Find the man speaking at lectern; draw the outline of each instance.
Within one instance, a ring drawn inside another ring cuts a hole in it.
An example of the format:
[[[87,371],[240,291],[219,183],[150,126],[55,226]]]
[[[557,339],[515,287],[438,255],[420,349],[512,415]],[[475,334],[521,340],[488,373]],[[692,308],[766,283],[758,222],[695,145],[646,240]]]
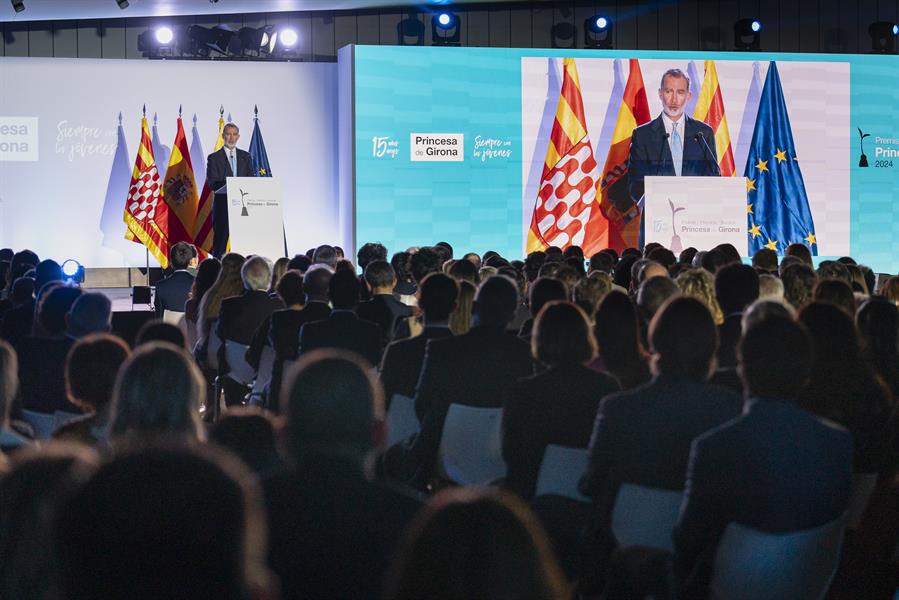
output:
[[[224,146],[207,157],[207,180],[211,189],[217,191],[225,185],[227,177],[250,177],[256,174],[250,154],[246,151],[237,149],[236,145],[240,136],[238,127],[230,122],[223,127],[222,134]],[[213,215],[213,243],[212,254],[218,258],[225,254],[230,234],[228,216],[227,195],[226,190],[214,194]]]
[[[720,176],[713,132],[709,126],[684,114],[684,108],[691,97],[690,80],[680,69],[670,69],[663,74],[658,92],[663,108],[662,114],[652,121],[634,129],[631,140],[628,169],[629,181],[629,193],[634,205],[630,207],[616,207],[628,222],[643,210],[637,206],[644,194],[644,176]]]

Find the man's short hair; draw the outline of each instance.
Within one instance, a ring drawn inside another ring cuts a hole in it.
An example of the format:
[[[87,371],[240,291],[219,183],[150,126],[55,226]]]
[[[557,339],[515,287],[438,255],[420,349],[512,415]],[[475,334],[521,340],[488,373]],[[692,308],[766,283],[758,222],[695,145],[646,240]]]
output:
[[[440,241],[435,244],[435,247],[443,248],[447,251],[449,255],[449,259],[452,259],[454,255],[454,250],[452,245],[448,242],[444,241]]]
[[[560,280],[548,277],[540,277],[531,284],[529,291],[529,306],[532,317],[536,317],[542,307],[550,301],[559,300],[565,300],[568,298],[565,286]]]
[[[807,245],[800,243],[794,243],[788,245],[785,251],[785,256],[792,256],[796,257],[809,266],[813,264],[811,252]]]
[[[817,270],[818,279],[837,279],[843,281],[848,284],[851,284],[851,277],[848,268],[841,262],[827,260],[829,261],[821,261]]]
[[[790,305],[782,300],[760,298],[748,306],[744,311],[741,321],[741,327],[744,332],[754,324],[770,317],[775,316],[790,319],[795,319],[796,315],[796,310]]]
[[[679,296],[672,299],[662,306],[651,321],[649,329],[649,341],[653,353],[654,367],[658,374],[684,377],[699,381],[707,380],[713,369],[718,343],[717,329],[709,309],[698,299],[685,296]]]
[[[740,312],[759,297],[759,275],[751,266],[740,263],[729,263],[721,267],[715,274],[715,292],[720,306],[725,315],[736,312]]]
[[[307,301],[327,301],[329,296],[329,287],[330,281],[333,275],[333,271],[327,266],[323,264],[313,265],[305,272],[303,279],[303,288]]]
[[[296,270],[304,274],[309,269],[312,264],[311,258],[303,254],[296,254],[288,263],[287,270]]]
[[[186,242],[179,242],[171,246],[169,253],[169,260],[171,265],[174,270],[182,270],[187,268],[195,255],[195,250],[192,245]]]
[[[594,312],[600,301],[612,288],[612,280],[608,271],[592,271],[590,275],[580,280],[575,286],[573,292],[573,299],[590,314]]]
[[[667,269],[668,269],[677,262],[677,258],[671,250],[663,247],[659,247],[652,250],[646,257],[650,260],[660,264]]]
[[[615,264],[615,260],[612,255],[606,252],[597,252],[590,258],[589,265],[590,271],[596,271],[608,273],[610,274]]]
[[[433,273],[426,276],[420,285],[418,305],[423,310],[426,320],[437,321],[444,321],[448,319],[454,308],[459,295],[459,282],[453,277],[440,273]],[[461,261],[470,264],[468,261]]]
[[[286,307],[303,303],[304,298],[303,275],[300,271],[294,270],[287,270],[279,280],[276,286],[276,293],[282,300]]]
[[[14,305],[18,306],[33,299],[35,291],[35,282],[33,278],[27,277],[20,277],[13,281],[11,289],[11,297]]]
[[[376,242],[370,242],[363,245],[357,252],[357,262],[359,267],[364,270],[370,263],[378,260],[383,261],[387,261],[387,249],[383,244]]]
[[[241,277],[245,289],[255,291],[267,291],[270,287],[272,276],[272,265],[268,260],[260,256],[253,256],[245,261],[241,268]]]
[[[185,335],[181,328],[174,324],[165,322],[161,319],[153,319],[145,323],[140,329],[137,334],[134,346],[136,348],[152,342],[166,342],[183,349],[187,349],[187,345]]]
[[[757,251],[752,258],[752,266],[768,272],[776,272],[778,267],[778,258],[777,253],[769,248],[765,247]]]
[[[67,332],[74,337],[80,337],[92,333],[99,333],[108,331],[111,325],[112,309],[111,301],[103,293],[83,293],[75,300],[69,310]]]
[[[441,267],[441,262],[439,254],[433,248],[423,247],[409,257],[409,269],[415,282],[419,283],[423,280],[425,276],[431,273],[440,271]]]
[[[477,291],[474,302],[474,313],[477,317],[481,325],[505,327],[513,318],[519,302],[519,293],[514,281],[503,275],[497,275],[488,278],[482,282]]]
[[[70,402],[91,411],[102,412],[111,402],[118,371],[130,355],[128,345],[118,337],[108,334],[101,333],[87,336],[77,341],[69,351],[65,366],[65,377],[67,396]]]
[[[390,263],[385,260],[375,260],[366,267],[364,273],[364,277],[369,286],[373,289],[391,286],[396,283],[396,275],[394,270]]]
[[[313,251],[312,260],[313,264],[319,264],[317,263],[325,264],[334,269],[339,259],[336,251],[333,246],[327,245],[320,245]]]
[[[690,91],[691,89],[691,82],[688,76],[681,70],[677,68],[672,68],[665,71],[661,78],[660,83],[660,89],[664,89],[664,83],[666,78],[669,77],[677,78],[686,80],[687,84],[687,90]]]
[[[772,315],[750,326],[744,333],[738,347],[738,368],[746,395],[775,399],[796,401],[805,386],[810,375],[812,366],[812,342],[805,327],[791,319]]]
[[[55,335],[64,332],[66,328],[66,316],[77,298],[82,295],[82,289],[66,286],[55,283],[53,288],[41,295],[38,311],[38,318],[40,325],[48,335]]]
[[[222,130],[224,133],[224,129],[231,128],[233,128],[239,132],[239,128],[236,124],[232,122],[228,122],[223,126],[223,130]]]
[[[334,309],[348,310],[353,309],[358,305],[360,297],[361,285],[355,273],[347,270],[337,272],[330,278],[328,294],[332,305]]]
[[[759,275],[759,298],[771,298],[783,300],[784,296],[784,285],[781,279],[774,275],[766,274],[768,273]]]
[[[541,268],[546,261],[547,256],[545,252],[541,251],[534,251],[527,255],[524,262],[525,263],[524,270],[527,280],[531,282],[537,279]]]
[[[844,281],[837,279],[819,279],[812,291],[812,297],[814,301],[831,304],[841,309],[854,319],[855,313],[857,308],[854,294],[850,286]]]
[[[458,280],[465,280],[476,285],[479,281],[479,276],[478,269],[472,261],[462,259],[454,262],[449,271],[449,275]]]
[[[675,281],[667,277],[653,277],[646,280],[640,285],[637,297],[637,304],[643,312],[646,319],[651,319],[658,311],[667,300],[673,296],[678,295],[680,291]]]
[[[817,280],[817,276],[810,266],[801,263],[791,265],[784,269],[781,277],[784,287],[784,297],[794,308],[799,309],[803,307],[811,298],[812,291]]]
[[[536,360],[547,366],[583,364],[593,359],[597,351],[597,346],[586,313],[578,306],[566,301],[551,301],[541,309],[535,320],[531,342],[532,354]]]

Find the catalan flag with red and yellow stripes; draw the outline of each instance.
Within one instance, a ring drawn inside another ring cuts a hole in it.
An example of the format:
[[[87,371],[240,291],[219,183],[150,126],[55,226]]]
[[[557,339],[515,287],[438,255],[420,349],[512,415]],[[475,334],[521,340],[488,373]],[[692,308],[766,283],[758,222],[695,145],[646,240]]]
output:
[[[728,177],[735,175],[735,166],[732,147],[728,129],[722,93],[714,61],[710,60],[704,60],[705,73],[703,83],[698,97],[694,114],[694,118],[704,122],[712,128],[714,135],[721,176]]]
[[[629,73],[618,114],[600,184],[600,206],[604,214],[608,215],[615,205],[612,199],[618,200],[618,206],[631,202],[628,186],[628,164],[632,133],[635,128],[650,121],[651,117],[641,70],[637,59],[629,59]],[[627,222],[621,219],[610,219],[606,246],[620,252],[627,247],[638,247],[641,215]]]
[[[195,220],[197,215],[198,205],[198,199],[197,188],[187,142],[180,113],[177,120],[177,129],[162,191],[163,197],[168,208],[168,237],[170,245],[180,242],[194,243]]]
[[[574,58],[564,58],[563,63],[563,80],[555,118],[547,146],[546,156],[527,241],[527,252],[542,250],[550,246],[565,248],[574,245],[581,245],[587,253],[587,248],[594,248],[604,236],[607,221],[600,215],[593,220],[592,227],[587,227],[594,213],[599,213],[595,198],[599,172],[588,134],[579,80]]]
[[[127,226],[126,239],[138,241],[147,247],[163,268],[168,268],[168,207],[161,199],[161,184],[155,160],[148,122],[144,113],[141,123],[142,131],[140,144],[136,158],[124,213],[124,220]]]
[[[213,230],[212,213],[214,198],[214,192],[206,180],[204,184],[199,200],[195,222],[195,229],[194,238],[201,260],[211,253],[213,244]],[[223,135],[223,129],[225,124],[223,116],[223,109],[221,109],[218,124],[218,134],[213,151],[218,151],[224,146]]]

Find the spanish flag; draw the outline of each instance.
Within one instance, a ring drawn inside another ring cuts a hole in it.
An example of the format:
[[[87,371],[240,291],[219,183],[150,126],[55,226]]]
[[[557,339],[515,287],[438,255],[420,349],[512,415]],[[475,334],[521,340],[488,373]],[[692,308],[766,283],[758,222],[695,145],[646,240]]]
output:
[[[600,182],[600,205],[603,213],[607,216],[614,205],[612,199],[621,199],[625,203],[630,200],[628,185],[628,162],[632,133],[635,128],[650,121],[650,115],[646,92],[638,59],[629,59],[629,73],[618,114],[609,151]],[[607,246],[614,249],[619,253],[627,247],[638,247],[641,215],[626,223],[621,219],[611,219],[609,224]]]
[[[214,198],[214,192],[206,180],[199,198],[194,229],[194,239],[201,259],[205,258],[212,251],[213,239],[213,232],[212,213]],[[223,116],[223,108],[220,108],[220,117],[218,123],[218,134],[213,151],[219,151],[224,145],[222,132],[225,124]]]
[[[564,248],[574,245],[583,246],[584,250],[596,247],[604,236],[604,219],[601,215],[591,232],[587,227],[593,213],[598,213],[595,199],[598,168],[588,135],[577,69],[573,58],[565,58],[563,62],[564,74],[556,115],[548,142],[546,156],[527,241],[527,253],[553,246]]]
[[[141,139],[133,171],[124,213],[124,218],[127,228],[125,238],[131,240],[139,240],[157,260],[163,268],[168,268],[168,208],[165,202],[161,202],[161,185],[155,160],[148,122],[144,111],[141,123],[142,130]]]
[[[194,235],[198,204],[198,196],[194,173],[181,117],[179,112],[176,135],[162,190],[163,197],[168,208],[169,217],[168,222],[168,237],[170,245],[180,242],[194,243]]]
[[[726,118],[722,93],[716,70],[714,60],[704,60],[705,69],[704,80],[698,97],[694,114],[694,118],[704,122],[712,128],[715,137],[716,153],[719,158],[719,164],[721,176],[728,177],[735,175],[735,166]]]

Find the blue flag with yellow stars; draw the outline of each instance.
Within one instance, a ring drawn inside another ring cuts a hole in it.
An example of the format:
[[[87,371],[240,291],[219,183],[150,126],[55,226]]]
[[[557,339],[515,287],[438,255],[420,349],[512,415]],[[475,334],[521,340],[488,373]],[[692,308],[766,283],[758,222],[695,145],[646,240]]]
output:
[[[262,177],[271,177],[272,175],[264,143],[258,121],[258,116],[254,116],[254,127],[249,148],[249,152],[256,170],[255,176]]]
[[[771,60],[760,101],[752,140],[744,173],[747,181],[748,245],[750,255],[763,248],[769,248],[781,255],[790,243],[803,243],[809,246],[813,255],[818,255],[814,223],[795,148],[790,122],[776,63]]]

